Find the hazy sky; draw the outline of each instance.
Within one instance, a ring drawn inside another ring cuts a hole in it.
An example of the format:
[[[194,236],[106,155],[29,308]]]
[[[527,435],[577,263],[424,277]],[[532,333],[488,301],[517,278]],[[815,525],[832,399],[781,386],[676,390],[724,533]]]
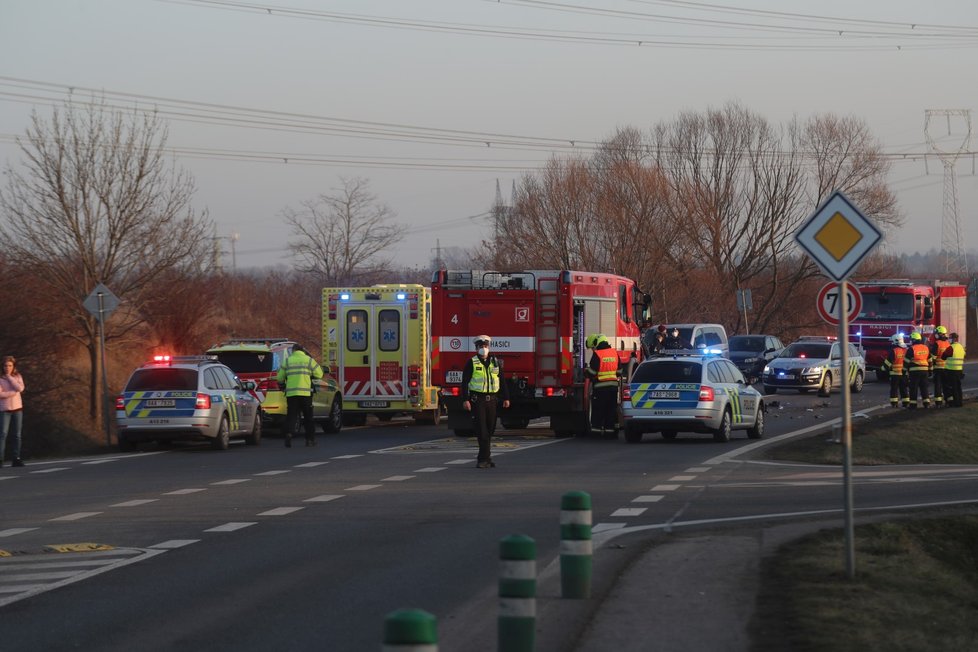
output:
[[[231,236],[238,268],[288,263],[288,232],[279,215],[282,209],[336,190],[342,177],[363,177],[410,231],[395,253],[398,264],[426,266],[437,248],[472,247],[491,234],[488,212],[499,182],[507,198],[514,180],[556,154],[588,153],[589,147],[625,125],[645,130],[686,110],[701,111],[735,100],[774,123],[825,112],[862,117],[894,158],[890,178],[907,225],[888,242],[897,251],[940,249],[944,194],[943,169],[925,136],[925,110],[978,109],[978,3],[973,0],[899,0],[688,2],[672,0],[350,0],[214,1],[200,0],[0,0],[0,164],[21,160],[13,138],[24,133],[32,108],[46,116],[72,89],[88,99],[93,88],[110,99],[160,108],[170,127],[169,145],[197,180],[196,206],[209,209],[231,266]],[[931,123],[930,134],[946,152],[964,148],[956,167],[960,215],[967,250],[978,247],[978,179],[974,155],[978,132],[966,146],[964,118]]]

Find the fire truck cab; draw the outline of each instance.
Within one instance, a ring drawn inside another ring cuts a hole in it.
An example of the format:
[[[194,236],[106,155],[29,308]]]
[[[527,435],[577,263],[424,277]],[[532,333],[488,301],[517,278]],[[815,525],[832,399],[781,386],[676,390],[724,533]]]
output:
[[[431,294],[429,288],[416,284],[324,288],[322,297],[323,319],[323,352],[328,364],[333,368],[343,395],[343,419],[349,425],[363,425],[368,414],[374,414],[384,422],[399,414],[410,414],[417,421],[440,423],[441,411],[438,387],[433,386],[429,351],[431,310]]]
[[[951,332],[958,332],[961,344],[966,345],[967,287],[955,281],[918,281],[906,279],[891,279],[856,282],[862,298],[862,307],[858,316],[849,323],[849,337],[851,342],[862,347],[865,351],[867,370],[875,370],[878,380],[886,380],[887,374],[881,367],[891,347],[889,340],[892,335],[901,333],[909,343],[909,334],[916,329],[926,339],[932,338],[935,327],[942,324]]]
[[[535,417],[550,417],[550,426],[558,437],[590,434],[590,388],[583,371],[592,353],[584,347],[587,334],[603,333],[618,353],[620,366],[629,368],[641,359],[640,326],[649,322],[651,302],[633,280],[612,274],[563,270],[494,271],[486,270],[438,270],[432,279],[432,351],[434,384],[441,386],[449,426],[458,436],[472,433],[471,414],[461,407],[461,385],[464,366],[475,354],[473,338],[480,333],[492,336],[491,352],[501,361],[511,405],[499,413],[503,428],[523,428]]]

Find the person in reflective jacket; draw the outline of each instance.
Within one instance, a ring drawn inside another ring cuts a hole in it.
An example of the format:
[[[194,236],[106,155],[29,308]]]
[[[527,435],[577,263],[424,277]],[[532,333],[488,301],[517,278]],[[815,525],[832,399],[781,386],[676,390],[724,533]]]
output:
[[[477,354],[470,359],[463,370],[461,390],[463,400],[462,407],[473,414],[473,423],[479,447],[477,462],[477,468],[495,468],[495,463],[491,458],[491,438],[496,427],[498,399],[502,398],[502,408],[509,408],[508,389],[503,379],[501,362],[490,353],[491,338],[487,335],[481,335],[474,338]]]
[[[603,334],[592,334],[586,338],[585,346],[593,351],[588,365],[584,370],[586,376],[590,377],[592,390],[591,425],[603,435],[607,432],[616,433],[618,429],[619,363],[618,355]]]
[[[961,384],[963,376],[963,364],[966,353],[965,348],[959,341],[958,333],[952,332],[949,337],[951,346],[946,347],[942,355],[945,364],[944,369],[944,395],[947,407],[963,407],[962,388]]]

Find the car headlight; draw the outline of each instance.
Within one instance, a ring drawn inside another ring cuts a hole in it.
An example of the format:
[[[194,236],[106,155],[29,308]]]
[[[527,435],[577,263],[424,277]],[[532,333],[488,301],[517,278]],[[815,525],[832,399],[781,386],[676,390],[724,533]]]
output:
[[[809,367],[802,370],[802,374],[807,375],[812,374],[812,375],[821,373],[823,368],[822,366],[817,366],[813,367]]]
[[[769,365],[765,365],[762,373],[767,374],[771,373],[771,370]]]

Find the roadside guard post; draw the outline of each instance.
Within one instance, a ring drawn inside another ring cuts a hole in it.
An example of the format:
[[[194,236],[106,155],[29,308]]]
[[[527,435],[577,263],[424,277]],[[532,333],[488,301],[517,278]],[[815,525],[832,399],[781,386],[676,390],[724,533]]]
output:
[[[389,613],[385,619],[382,652],[438,652],[436,620],[434,615],[419,609],[402,609]]]
[[[536,608],[535,594],[536,590],[536,547],[534,539],[524,535],[513,535],[500,540],[499,612],[498,621],[498,643],[497,648],[499,652],[533,652],[535,640]]]
[[[563,495],[561,503],[560,525],[561,531],[560,556],[562,597],[577,599],[590,598],[592,567],[591,498],[589,494],[579,491],[572,491]]]

